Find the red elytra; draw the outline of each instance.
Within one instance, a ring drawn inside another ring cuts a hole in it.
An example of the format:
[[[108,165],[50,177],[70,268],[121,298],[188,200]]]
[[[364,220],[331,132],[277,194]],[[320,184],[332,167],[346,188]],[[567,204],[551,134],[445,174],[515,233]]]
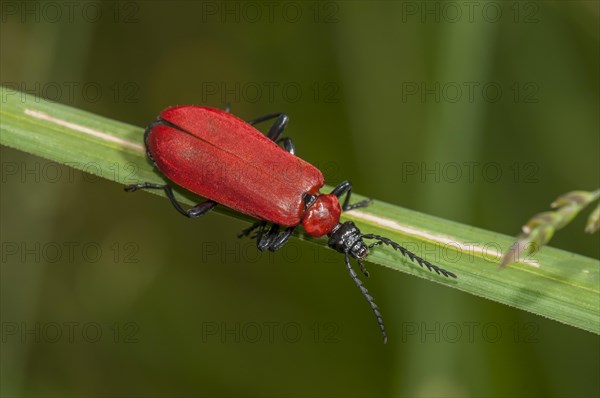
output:
[[[245,214],[283,226],[293,226],[301,223],[308,234],[317,237],[325,236],[339,223],[341,208],[336,195],[320,195],[307,210],[303,199],[303,194],[319,195],[319,190],[324,184],[323,175],[316,167],[286,151],[251,125],[228,112],[213,108],[200,106],[178,106],[167,109],[160,114],[160,118],[174,125],[159,124],[152,127],[147,139],[147,147],[158,168],[168,179],[194,193]]]

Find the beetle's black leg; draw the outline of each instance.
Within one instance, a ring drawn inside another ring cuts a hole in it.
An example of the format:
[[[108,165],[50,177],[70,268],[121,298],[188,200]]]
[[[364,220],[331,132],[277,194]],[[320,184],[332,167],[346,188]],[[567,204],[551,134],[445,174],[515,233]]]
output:
[[[277,235],[280,227],[276,224],[272,224],[271,228],[267,230],[266,225],[262,226],[259,230],[256,237],[257,244],[257,248],[261,251],[267,250]]]
[[[281,137],[275,142],[279,143],[283,142],[283,147],[285,150],[293,155],[295,154],[295,147],[291,138],[287,137]]]
[[[267,137],[273,141],[277,141],[277,140],[281,134],[286,128],[289,121],[289,117],[284,114],[280,114],[267,133]]]
[[[270,128],[266,136],[277,143],[283,142],[284,143],[283,147],[289,152],[293,154],[295,153],[295,149],[291,138],[287,137],[280,137],[281,133],[285,130],[289,121],[289,117],[283,113],[272,113],[248,121],[249,124],[253,125],[269,120],[273,119],[277,119]]]
[[[125,191],[132,192],[142,189],[159,189],[163,190],[170,201],[179,213],[189,218],[195,218],[204,215],[213,209],[217,204],[217,202],[210,200],[205,201],[196,205],[186,210],[182,208],[175,198],[172,188],[168,185],[164,185],[146,182],[146,183],[133,184],[125,187]]]
[[[256,229],[262,226],[266,225],[266,221],[260,221],[256,222],[249,227],[241,231],[237,236],[238,238],[242,238],[243,237],[248,236]]]
[[[286,244],[292,235],[296,227],[297,226],[293,226],[286,228],[286,230],[278,235],[271,243],[270,247],[269,248],[270,251],[274,252],[278,250]]]
[[[263,251],[269,248],[278,235],[279,225],[273,224],[269,230],[264,234],[264,228],[260,231],[257,237],[257,246],[260,251]]]
[[[331,194],[335,194],[338,198],[345,194],[346,196],[342,208],[343,211],[347,211],[358,208],[368,206],[372,199],[367,199],[351,205],[349,203],[351,195],[352,185],[350,181],[346,180],[332,190]]]
[[[296,227],[295,226],[289,227],[283,232],[279,233],[280,225],[273,224],[269,230],[265,232],[267,223],[268,222],[262,220],[255,223],[248,228],[243,230],[238,236],[238,238],[250,235],[254,230],[259,229],[256,236],[251,238],[256,238],[257,242],[257,247],[262,251],[268,249],[271,251],[275,251],[279,249],[287,243]]]
[[[350,261],[350,256],[347,251],[345,254],[345,261],[346,265],[351,277],[359,288],[369,303],[376,317],[382,333],[385,344],[387,341],[387,336],[382,316],[377,306],[374,301],[374,298],[369,294],[367,289],[365,288],[352,267]]]
[[[282,117],[284,115],[286,119],[290,119],[284,113],[278,112],[279,113],[274,113],[263,115],[247,121],[248,124],[253,125],[269,120]],[[287,126],[287,122],[286,120],[286,124]]]
[[[265,234],[265,230],[267,225],[267,222],[265,221],[261,222],[260,222],[258,226],[258,230],[256,235],[255,238],[257,242],[257,246],[260,249],[259,245],[260,241],[264,239],[263,237],[269,233]]]
[[[280,136],[287,126],[289,121],[289,117],[284,114],[280,114],[277,119],[271,127],[266,136],[277,143],[283,142],[284,149],[292,154],[295,154],[295,148],[292,139],[289,137],[280,137]]]

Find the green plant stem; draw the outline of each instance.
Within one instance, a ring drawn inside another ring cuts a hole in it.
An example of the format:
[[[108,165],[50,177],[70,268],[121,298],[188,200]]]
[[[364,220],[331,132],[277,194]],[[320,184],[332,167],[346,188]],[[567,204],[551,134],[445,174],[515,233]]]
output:
[[[549,242],[557,231],[563,228],[573,220],[586,206],[595,201],[600,197],[600,189],[593,192],[579,191],[573,191],[562,195],[553,202],[550,206],[556,210],[539,213],[532,217],[522,228],[522,232],[511,247],[503,256],[500,262],[500,269],[514,261],[519,259],[524,253],[531,254],[537,251]],[[590,216],[585,231],[589,233],[593,233],[597,230],[598,216],[596,209]]]
[[[457,280],[445,278],[422,269],[391,249],[381,246],[373,249],[369,261],[540,315],[595,333],[600,334],[599,261],[549,247],[517,262],[502,271],[498,270],[499,259],[514,241],[511,237],[434,217],[376,200],[367,208],[344,213],[343,219],[353,221],[364,231],[389,237],[432,262],[459,275]],[[39,156],[124,184],[146,181],[159,183],[163,181],[146,160],[142,140],[143,128],[137,127],[1,87],[2,101],[0,115],[0,143]],[[195,204],[199,198],[183,192],[177,192],[178,199],[184,204]],[[245,220],[251,219],[220,206],[218,211]],[[323,245],[324,241],[297,233],[298,238]],[[134,203],[139,197],[126,197]],[[356,195],[355,200],[364,199],[362,195]]]

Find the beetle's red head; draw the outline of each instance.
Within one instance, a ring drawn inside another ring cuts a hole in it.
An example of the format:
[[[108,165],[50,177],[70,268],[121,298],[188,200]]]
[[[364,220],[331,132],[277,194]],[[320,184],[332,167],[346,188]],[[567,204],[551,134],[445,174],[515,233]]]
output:
[[[339,222],[341,212],[341,208],[337,196],[330,194],[319,195],[316,199],[306,211],[302,218],[302,225],[308,234],[315,237],[322,237],[331,231]]]

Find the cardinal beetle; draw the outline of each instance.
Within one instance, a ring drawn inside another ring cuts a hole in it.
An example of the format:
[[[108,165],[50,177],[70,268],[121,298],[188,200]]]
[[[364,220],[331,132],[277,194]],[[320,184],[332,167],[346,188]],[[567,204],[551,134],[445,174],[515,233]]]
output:
[[[315,167],[296,156],[292,139],[280,136],[288,124],[289,117],[282,113],[269,114],[246,122],[229,113],[229,106],[225,111],[205,106],[175,106],[167,109],[145,129],[144,138],[147,156],[150,162],[171,182],[208,199],[186,210],[177,202],[171,186],[145,182],[128,186],[124,189],[129,192],[141,189],[162,189],[177,211],[189,218],[201,217],[220,204],[260,220],[241,232],[238,237],[249,236],[256,239],[258,250],[277,251],[288,241],[299,223],[309,235],[316,237],[328,236],[328,246],[344,255],[346,266],[352,278],[370,304],[386,342],[387,336],[381,314],[372,297],[359,279],[350,262],[351,257],[355,259],[364,275],[369,276],[362,262],[374,246],[384,244],[390,246],[421,266],[444,276],[456,278],[455,274],[431,264],[390,239],[373,234],[362,234],[352,221],[339,223],[341,212],[367,206],[371,200],[350,204],[352,184],[345,180],[328,194],[318,192],[324,184],[323,174]],[[252,126],[268,120],[275,120],[266,136]],[[342,206],[339,199],[345,195]],[[374,241],[368,245],[365,240]]]

